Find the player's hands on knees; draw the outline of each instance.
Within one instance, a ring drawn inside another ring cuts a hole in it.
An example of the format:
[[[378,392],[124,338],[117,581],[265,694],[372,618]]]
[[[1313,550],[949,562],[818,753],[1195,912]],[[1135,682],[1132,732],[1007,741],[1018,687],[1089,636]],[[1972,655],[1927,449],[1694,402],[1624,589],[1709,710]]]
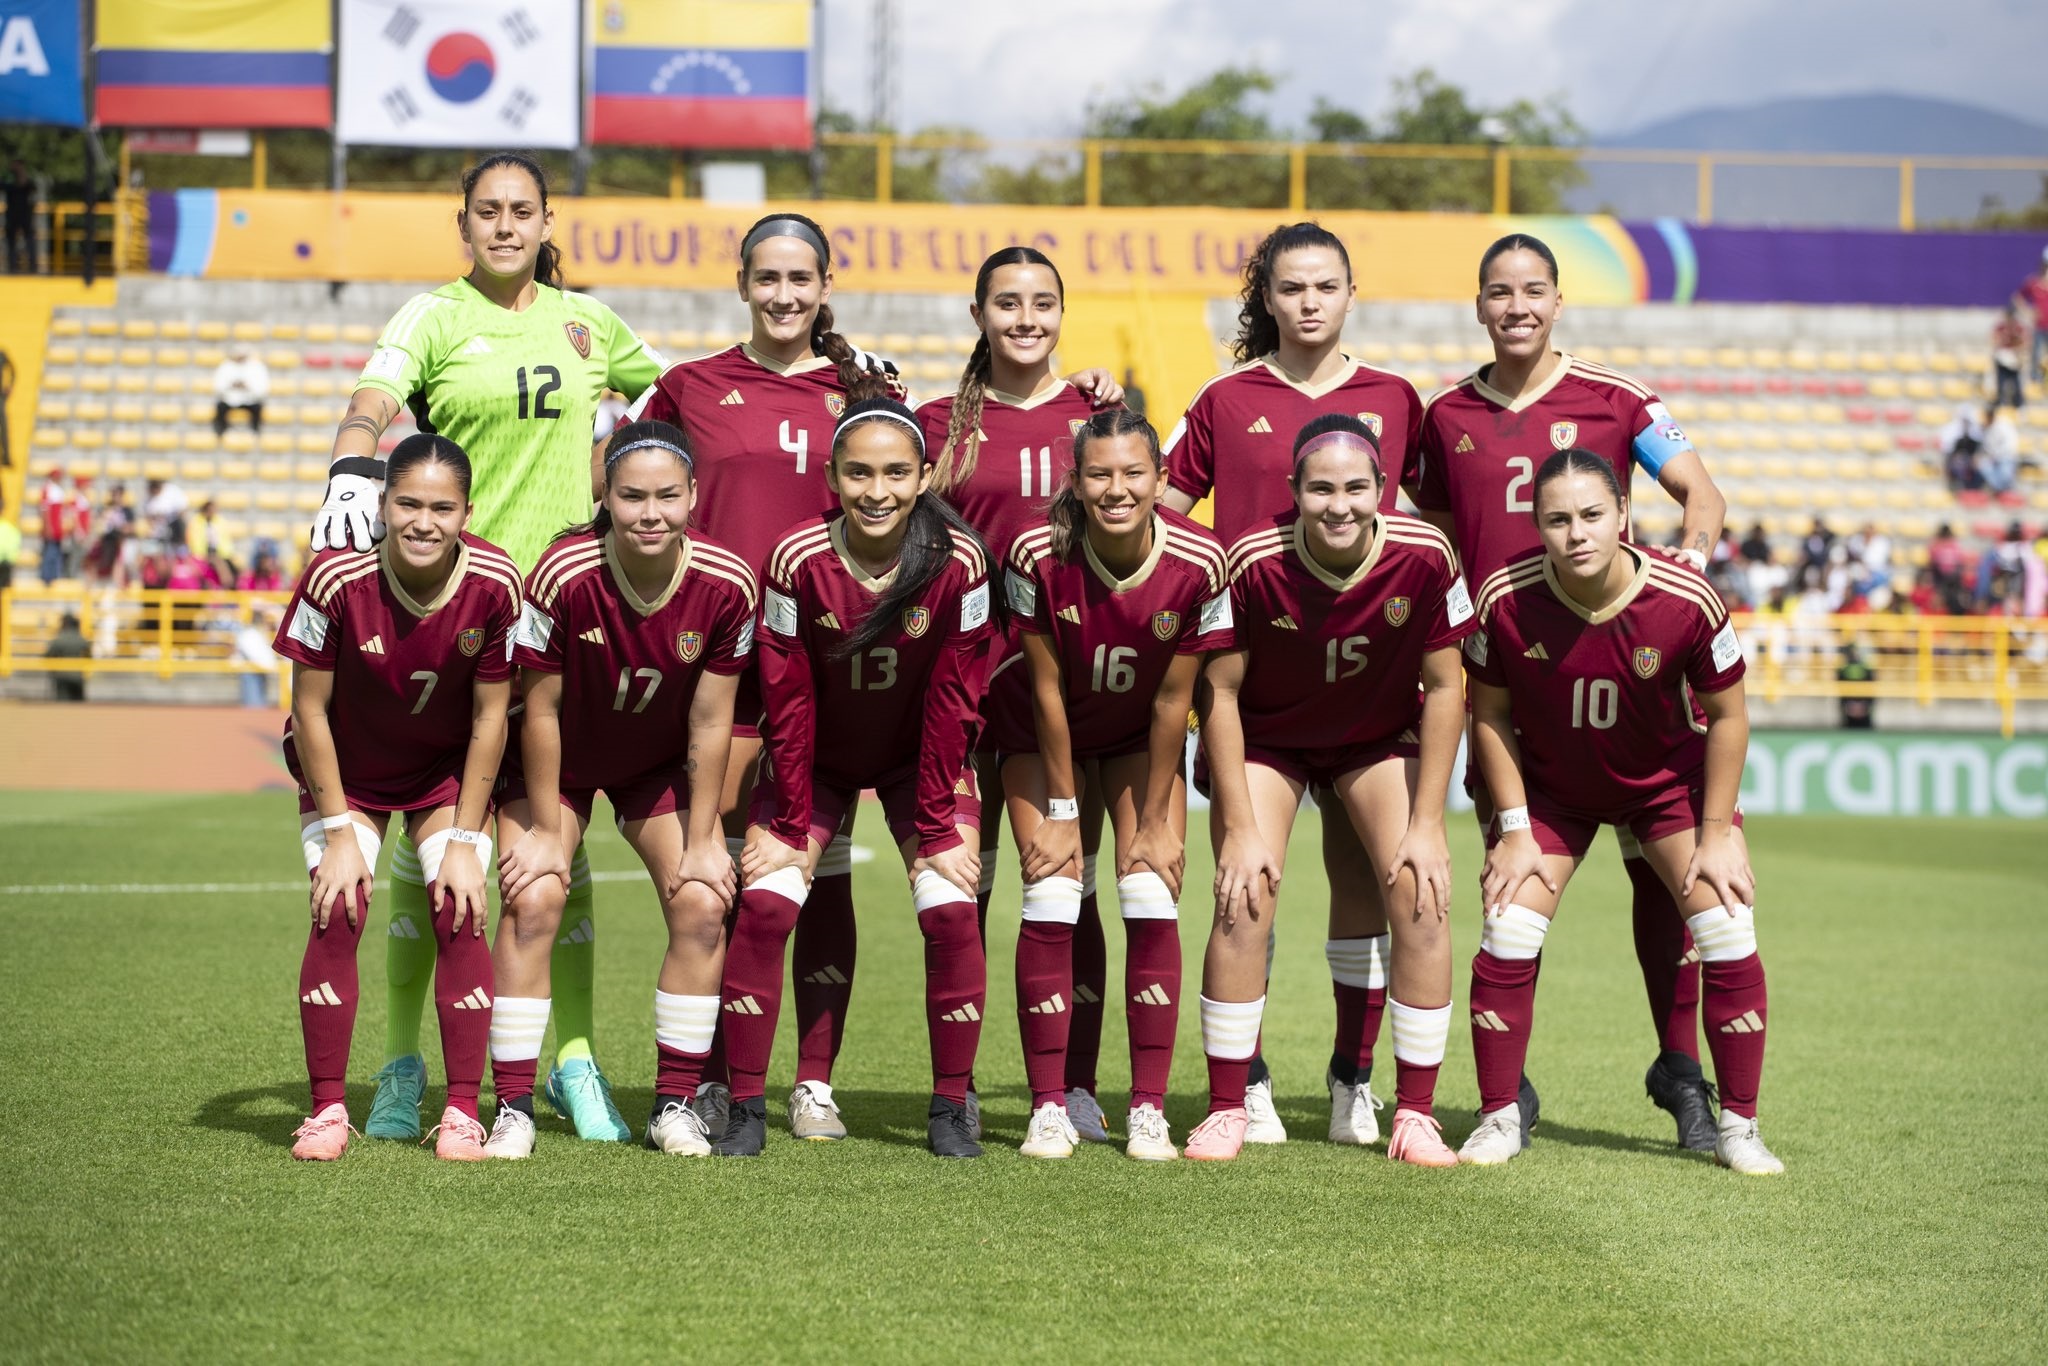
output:
[[[1432,915],[1440,922],[1448,917],[1451,899],[1451,877],[1446,835],[1441,821],[1422,825],[1410,824],[1395,852],[1385,882],[1391,889],[1404,867],[1412,873],[1416,882],[1417,914]]]
[[[328,928],[334,901],[338,896],[345,901],[347,918],[351,929],[360,926],[360,915],[356,894],[359,887],[366,903],[373,887],[373,871],[366,865],[352,822],[346,827],[328,832],[324,851],[314,877],[310,907],[314,923],[322,930]]]
[[[1177,900],[1180,893],[1184,869],[1184,841],[1167,825],[1163,823],[1155,826],[1140,826],[1127,848],[1119,848],[1117,858],[1117,871],[1120,878],[1142,868],[1156,873],[1166,882],[1171,893]]]
[[[672,878],[673,885],[665,890],[665,900],[672,899],[690,883],[700,883],[709,888],[722,904],[729,906],[737,895],[737,877],[729,854],[720,838],[686,844]]]
[[[745,885],[751,885],[773,873],[789,867],[802,867],[805,862],[805,853],[795,849],[763,827],[749,826],[740,861],[740,871]]]
[[[565,894],[569,884],[569,863],[559,834],[530,827],[500,858],[501,897],[508,904],[542,878],[553,876],[561,881]]]
[[[459,933],[467,918],[471,925],[473,935],[482,936],[488,916],[488,900],[485,885],[485,876],[476,845],[450,842],[444,850],[439,873],[429,895],[429,904],[438,907],[444,894],[452,898],[453,910],[451,934]]]
[[[1020,861],[1025,882],[1035,882],[1048,877],[1064,875],[1078,876],[1081,841],[1078,819],[1068,820],[1042,820],[1029,839],[1023,841],[1020,847]]]
[[[1253,831],[1227,832],[1217,854],[1214,890],[1217,917],[1226,926],[1233,926],[1240,914],[1255,918],[1259,907],[1261,887],[1276,898],[1281,880],[1281,868],[1265,842]]]
[[[913,860],[909,874],[913,884],[922,872],[929,871],[936,873],[971,899],[978,896],[981,862],[976,833],[969,829],[963,842],[955,847]]]
[[[1506,835],[1489,851],[1481,873],[1482,904],[1487,915],[1501,915],[1528,877],[1537,877],[1554,895],[1558,889],[1555,881],[1544,866],[1542,853],[1534,837],[1525,831],[1515,831]]]
[[[1753,906],[1755,897],[1755,878],[1743,845],[1725,825],[1706,825],[1690,860],[1681,887],[1681,897],[1690,896],[1696,883],[1703,882],[1713,891],[1722,907]]]
[[[1068,382],[1091,397],[1096,407],[1110,407],[1121,403],[1125,392],[1122,386],[1105,368],[1090,368],[1076,373],[1068,377]]]

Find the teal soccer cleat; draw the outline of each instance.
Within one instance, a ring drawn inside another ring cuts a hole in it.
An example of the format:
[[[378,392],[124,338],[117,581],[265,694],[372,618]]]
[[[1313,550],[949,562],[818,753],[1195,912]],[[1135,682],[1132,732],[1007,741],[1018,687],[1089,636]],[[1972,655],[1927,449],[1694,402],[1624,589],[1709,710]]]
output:
[[[585,1140],[622,1142],[631,1140],[633,1135],[614,1104],[608,1083],[592,1059],[576,1058],[559,1064],[549,1073],[544,1090],[545,1099],[558,1115],[571,1120],[580,1138]]]
[[[370,1138],[418,1140],[422,1134],[419,1112],[426,1086],[426,1072],[421,1055],[411,1054],[390,1061],[376,1073],[373,1102],[363,1131]]]

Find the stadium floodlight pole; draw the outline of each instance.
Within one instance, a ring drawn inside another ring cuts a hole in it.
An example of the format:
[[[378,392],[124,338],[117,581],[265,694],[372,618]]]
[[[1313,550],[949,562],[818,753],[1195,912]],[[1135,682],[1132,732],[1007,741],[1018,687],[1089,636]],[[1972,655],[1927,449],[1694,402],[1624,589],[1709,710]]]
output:
[[[332,144],[331,171],[331,188],[336,191],[345,190],[347,181],[347,145],[340,135],[337,127]]]
[[[812,146],[809,157],[810,196],[813,201],[823,200],[826,170],[823,136],[824,90],[824,64],[826,11],[822,0],[813,0],[812,47],[809,68],[813,92]]]

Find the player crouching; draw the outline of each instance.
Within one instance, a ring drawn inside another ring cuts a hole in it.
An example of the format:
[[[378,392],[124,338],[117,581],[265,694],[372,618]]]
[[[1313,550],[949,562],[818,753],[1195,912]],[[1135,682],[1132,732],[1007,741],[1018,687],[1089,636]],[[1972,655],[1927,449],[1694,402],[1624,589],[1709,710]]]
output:
[[[1755,1114],[1769,1011],[1753,921],[1754,882],[1736,804],[1748,737],[1741,649],[1719,598],[1695,569],[1620,541],[1629,510],[1610,463],[1575,447],[1553,455],[1535,474],[1534,513],[1543,546],[1511,560],[1482,585],[1477,605],[1480,629],[1467,640],[1477,758],[1499,811],[1482,878],[1485,919],[1469,999],[1483,1118],[1459,1154],[1468,1163],[1502,1164],[1523,1149],[1515,1093],[1528,1046],[1541,948],[1565,887],[1601,824],[1626,825],[1677,902],[1702,960],[1703,1014],[1722,1099],[1715,1158],[1741,1174],[1776,1175],[1785,1169],[1760,1138]],[[1708,718],[1703,734],[1693,724],[1694,697]]]
[[[517,570],[499,549],[463,532],[470,516],[470,464],[460,447],[442,437],[416,434],[399,444],[388,460],[381,515],[389,534],[373,551],[330,550],[313,557],[298,584],[274,648],[294,663],[294,699],[283,742],[287,765],[300,786],[301,838],[312,880],[312,927],[300,972],[300,1014],[312,1094],[312,1115],[295,1133],[294,1158],[326,1161],[342,1156],[350,1134],[344,1084],[358,997],[357,953],[367,916],[377,856],[391,813],[400,811],[421,858],[434,912],[435,996],[447,1077],[447,1101],[437,1132],[437,1157],[473,1161],[485,1156],[477,1099],[492,1016],[493,972],[484,938],[490,841],[482,831],[506,739],[511,670],[506,647],[522,601]]]
[[[536,563],[512,656],[521,669],[524,708],[517,766],[509,762],[500,794],[502,919],[493,952],[501,994],[490,1044],[498,1108],[487,1150],[494,1157],[523,1158],[534,1146],[532,1092],[550,1007],[550,957],[567,895],[570,855],[581,840],[600,790],[611,800],[622,833],[647,867],[667,924],[668,940],[653,999],[658,1069],[647,1144],[668,1153],[709,1154],[706,1126],[690,1108],[713,1041],[727,912],[736,883],[717,817],[738,681],[752,648],[755,582],[744,561],[706,539],[685,534],[697,490],[683,433],[666,422],[621,425],[606,447],[603,500],[592,522],[563,532]]]

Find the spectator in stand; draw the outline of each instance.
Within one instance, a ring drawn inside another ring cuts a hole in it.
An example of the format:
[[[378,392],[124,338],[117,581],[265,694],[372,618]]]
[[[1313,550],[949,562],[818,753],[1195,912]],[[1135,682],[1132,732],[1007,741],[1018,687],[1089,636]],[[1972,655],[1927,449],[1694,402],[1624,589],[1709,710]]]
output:
[[[282,611],[270,603],[258,603],[252,608],[250,621],[241,624],[235,632],[232,659],[248,667],[238,675],[241,705],[246,708],[263,708],[271,705],[271,687],[277,668],[277,657],[272,647]]]
[[[5,221],[9,273],[37,273],[38,267],[34,214],[39,195],[37,182],[22,159],[14,158],[4,183]]]
[[[73,505],[70,493],[65,486],[65,475],[61,468],[51,467],[40,495],[41,524],[39,576],[46,587],[65,576],[65,544],[73,514]]]
[[[2010,523],[2002,539],[1984,552],[1979,562],[1975,588],[1975,608],[1981,613],[2017,613],[2019,600],[2025,580],[2026,561],[2030,555],[2029,540],[2021,523],[2016,520]]]
[[[1139,386],[1132,367],[1126,366],[1123,375],[1123,404],[1129,410],[1142,416],[1146,413],[1146,398],[1144,390]]]
[[[2043,247],[2042,264],[2018,289],[2019,299],[2032,314],[2033,335],[2031,345],[2031,368],[2035,384],[2041,384],[2044,379],[2044,357],[2048,357],[2048,247]]]
[[[2003,501],[2014,495],[2019,463],[2019,437],[2016,425],[2009,411],[1994,405],[1986,410],[1981,444],[1977,456],[1977,467],[1983,486]]]
[[[221,554],[226,548],[221,519],[215,501],[209,497],[200,506],[196,514],[189,518],[186,527],[185,543],[193,555],[209,559]]]
[[[1913,588],[1907,600],[1913,613],[1919,615],[1944,615],[1948,613],[1946,597],[1938,581],[1938,575],[1932,567],[1923,567],[1916,572]]]
[[[148,483],[142,513],[148,524],[148,534],[151,538],[164,543],[166,548],[183,545],[185,541],[185,527],[189,504],[188,497],[177,483],[160,479],[151,479]]]
[[[2024,405],[2024,391],[2021,379],[2024,351],[2028,344],[2028,329],[2021,320],[2017,304],[2008,304],[1992,331],[1991,352],[1993,391],[1993,403],[2018,409]]]
[[[1859,569],[1855,591],[1867,598],[1877,587],[1890,583],[1892,547],[1890,538],[1873,523],[1867,522],[1846,543],[1852,561]]]
[[[1982,476],[1978,467],[1977,456],[1982,447],[1985,434],[1980,412],[1975,405],[1966,403],[1958,406],[1948,423],[1941,429],[1938,438],[1944,461],[1944,473],[1950,492],[1955,493],[1978,491],[1982,486]]]
[[[83,572],[85,561],[91,549],[95,516],[93,497],[92,477],[86,473],[73,476],[72,515],[65,546],[66,570],[68,577],[79,577]]]
[[[81,633],[79,617],[68,611],[63,614],[58,631],[45,650],[45,658],[90,658],[92,653],[90,645]],[[85,698],[85,679],[82,673],[54,672],[50,675],[54,700],[61,702],[83,702]]]
[[[7,513],[4,494],[0,494],[0,593],[8,590],[12,585],[15,565],[21,550],[23,539],[18,520]]]
[[[1740,542],[1740,553],[1745,562],[1755,564],[1768,564],[1772,557],[1771,547],[1764,524],[1760,521],[1754,523],[1748,533]]]
[[[281,566],[275,544],[267,539],[256,543],[253,567],[239,577],[236,587],[244,591],[283,591],[292,586]]]
[[[239,410],[248,413],[252,432],[261,433],[263,406],[270,390],[270,377],[266,365],[246,343],[236,346],[216,369],[214,384],[216,399],[214,425],[217,436],[225,434],[232,412]]]
[[[1844,693],[1838,697],[1842,729],[1868,730],[1874,728],[1874,699],[1866,695],[1853,695]],[[1843,645],[1841,665],[1836,674],[1837,682],[1847,684],[1868,684],[1876,679],[1875,671],[1862,660],[1857,644],[1851,642]]]
[[[1807,569],[1824,570],[1828,564],[1830,552],[1836,541],[1835,535],[1821,516],[1814,516],[1811,527],[1802,540],[1802,576]]]

